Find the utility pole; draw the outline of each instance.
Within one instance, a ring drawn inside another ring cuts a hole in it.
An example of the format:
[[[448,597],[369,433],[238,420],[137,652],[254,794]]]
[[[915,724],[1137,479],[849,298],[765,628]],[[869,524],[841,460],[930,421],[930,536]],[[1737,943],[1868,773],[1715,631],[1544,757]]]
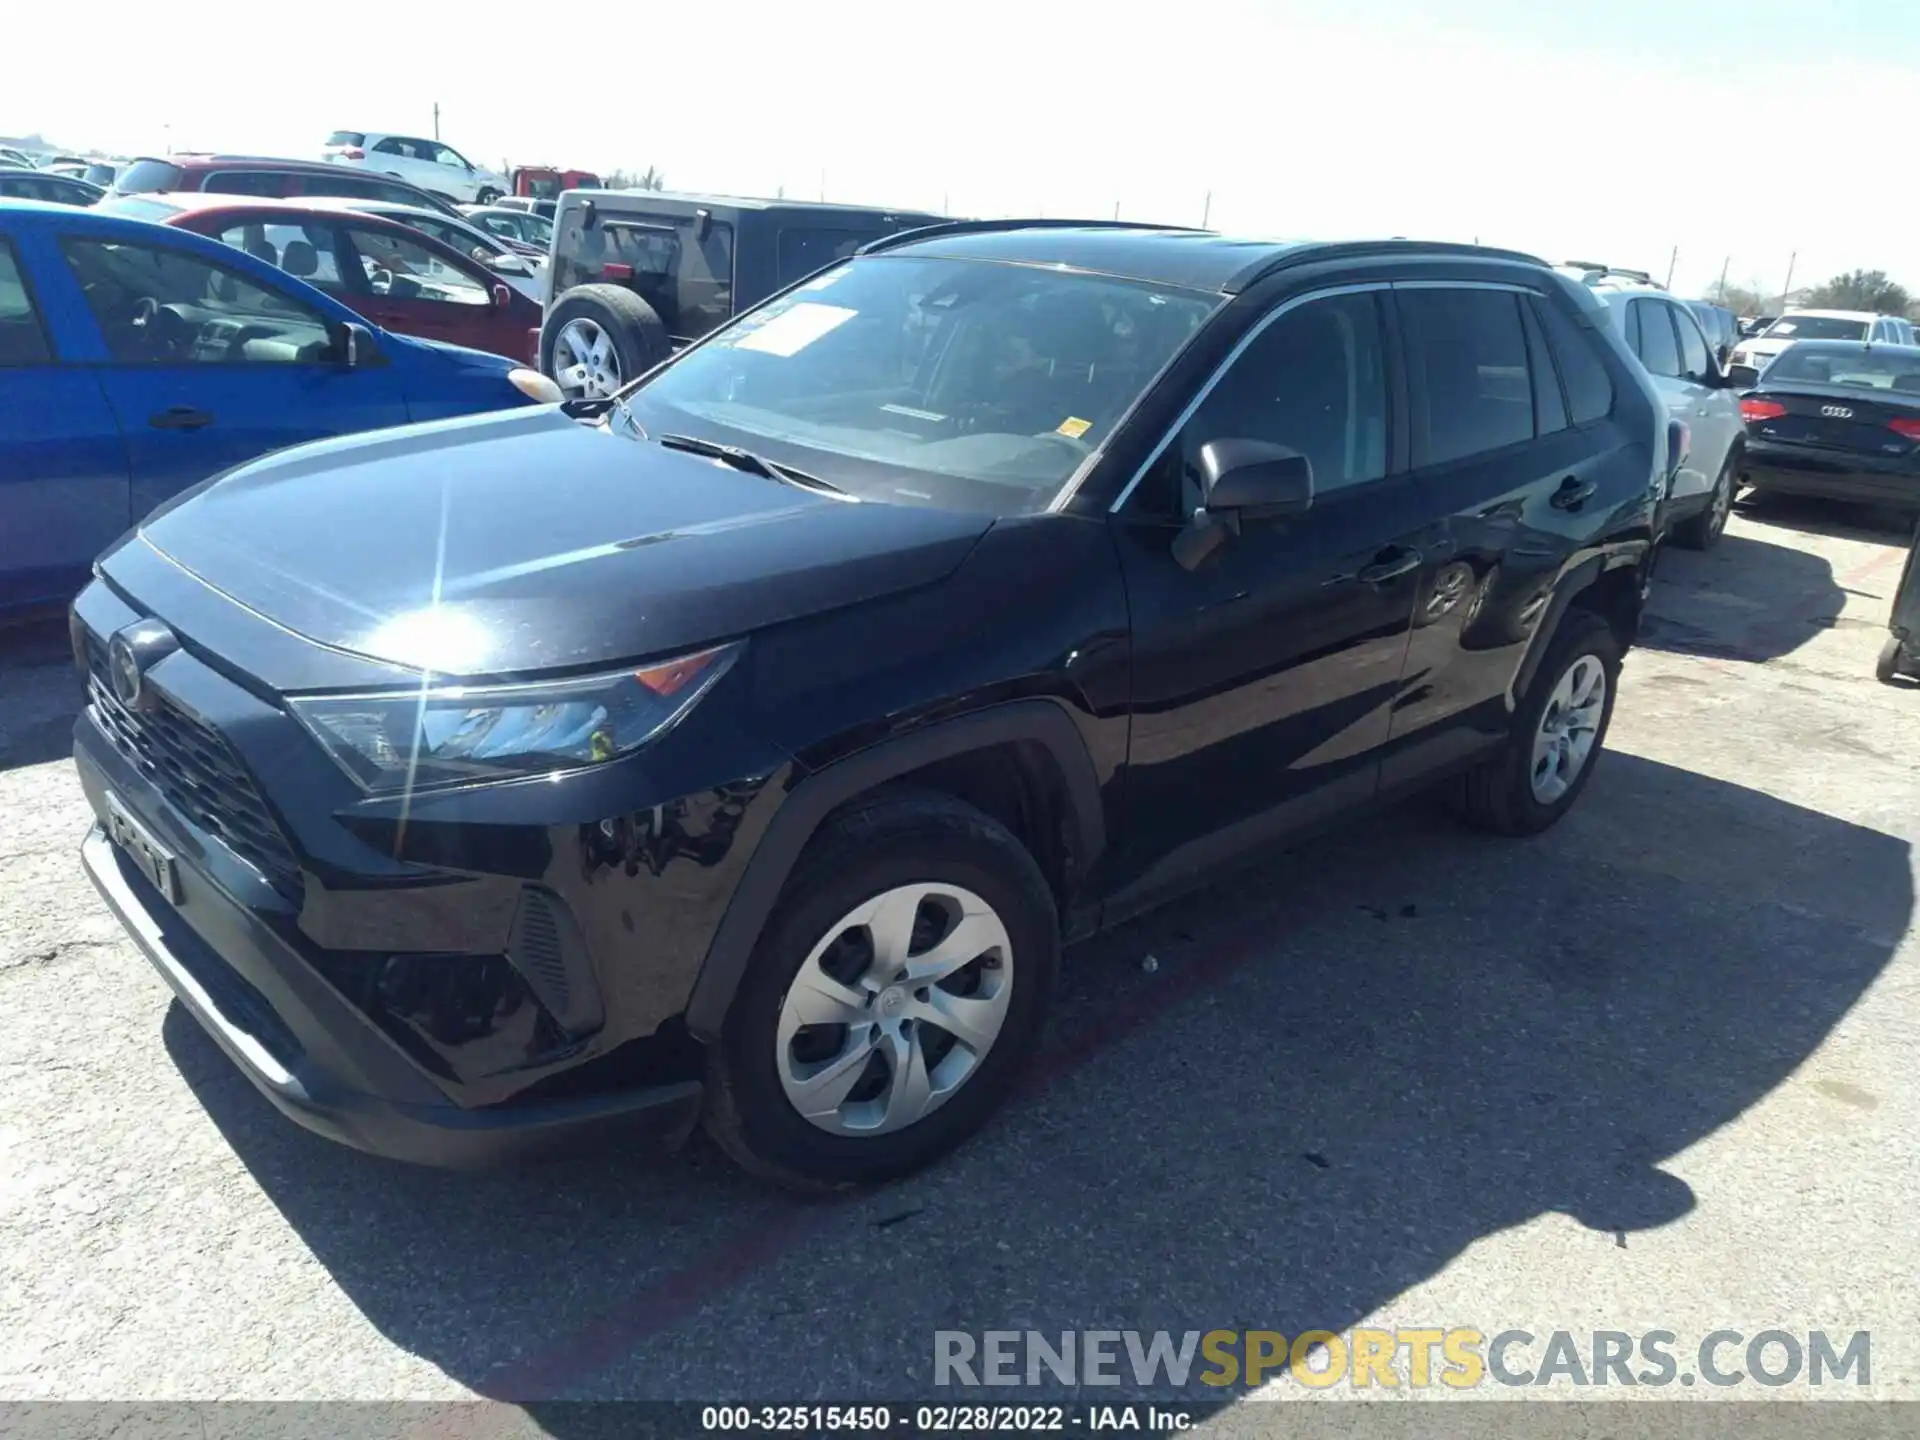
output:
[[[1203,204],[1203,213],[1200,228],[1205,229],[1207,228],[1210,215],[1211,192],[1207,191]]]
[[[1787,306],[1787,297],[1790,293],[1794,269],[1797,261],[1797,251],[1790,253],[1786,282],[1783,288],[1781,299],[1781,309],[1784,310]]]
[[[1723,267],[1721,272],[1715,297],[1717,302],[1724,305],[1727,292],[1727,276],[1730,265],[1730,254],[1723,262]]]
[[[1671,289],[1674,271],[1677,264],[1678,248],[1676,244],[1672,250],[1664,288]]]
[[[1120,217],[1120,203],[1117,199],[1114,206],[1113,220],[1118,221]]]
[[[826,172],[823,166],[820,171],[819,188],[819,200],[824,202],[825,198],[825,180]]]
[[[440,108],[437,101],[433,103],[433,123],[434,139],[439,142],[440,136],[440,125],[439,121],[440,113]]]

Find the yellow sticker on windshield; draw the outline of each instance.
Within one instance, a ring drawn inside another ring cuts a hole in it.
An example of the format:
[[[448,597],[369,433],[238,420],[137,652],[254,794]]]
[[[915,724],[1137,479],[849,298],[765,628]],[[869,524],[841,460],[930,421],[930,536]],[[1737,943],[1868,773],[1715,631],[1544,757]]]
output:
[[[1079,439],[1092,428],[1092,422],[1076,417],[1067,417],[1057,428],[1057,433],[1071,439]]]

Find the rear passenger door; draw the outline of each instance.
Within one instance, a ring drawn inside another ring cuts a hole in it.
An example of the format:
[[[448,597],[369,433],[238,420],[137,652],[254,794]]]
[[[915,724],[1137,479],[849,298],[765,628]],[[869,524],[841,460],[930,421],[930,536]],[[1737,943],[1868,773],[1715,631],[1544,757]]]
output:
[[[1394,287],[1408,384],[1414,486],[1428,524],[1415,542],[1424,558],[1406,669],[1381,780],[1386,788],[1409,784],[1502,741],[1508,729],[1507,689],[1554,584],[1590,522],[1583,512],[1598,483],[1593,448],[1572,421],[1566,393],[1547,349],[1531,290],[1480,283],[1417,282]],[[1608,409],[1612,391],[1600,370]]]
[[[92,370],[57,352],[48,316],[27,273],[25,261],[8,236],[0,235],[0,558],[0,610],[69,598],[83,586],[92,560],[129,527],[130,515],[128,459],[121,433]]]

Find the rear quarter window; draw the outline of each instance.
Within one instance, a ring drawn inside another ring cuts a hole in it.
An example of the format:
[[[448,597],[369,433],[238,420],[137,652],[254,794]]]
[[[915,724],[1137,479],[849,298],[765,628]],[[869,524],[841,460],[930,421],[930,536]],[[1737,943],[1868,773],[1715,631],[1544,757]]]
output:
[[[180,167],[166,161],[147,159],[135,161],[120,172],[112,187],[119,193],[140,193],[180,189],[184,171]]]
[[[1595,348],[1600,342],[1596,334],[1579,326],[1551,301],[1540,301],[1535,306],[1535,311],[1554,357],[1565,389],[1569,413],[1574,425],[1605,419],[1612,411],[1614,400],[1613,384],[1606,367]]]

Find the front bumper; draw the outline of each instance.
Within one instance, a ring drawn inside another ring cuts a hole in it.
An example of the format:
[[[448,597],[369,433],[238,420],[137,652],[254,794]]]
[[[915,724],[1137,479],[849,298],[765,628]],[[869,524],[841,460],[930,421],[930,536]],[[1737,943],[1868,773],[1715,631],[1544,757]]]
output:
[[[1913,455],[1882,457],[1870,453],[1777,443],[1749,435],[1742,459],[1742,478],[1756,489],[1877,504],[1920,507],[1920,464]]]
[[[86,870],[118,918],[204,1028],[278,1108],[309,1129],[369,1152],[430,1164],[476,1165],[585,1140],[606,1129],[682,1138],[698,1114],[703,1055],[680,1021],[712,935],[764,822],[754,812],[776,798],[763,782],[667,789],[739,761],[728,726],[681,727],[639,765],[612,766],[575,784],[513,785],[419,795],[393,819],[394,800],[361,794],[284,710],[230,673],[307,667],[303,646],[183,576],[147,567],[170,624],[191,640],[144,671],[152,697],[136,717],[101,684],[107,637],[152,610],[97,580],[74,607],[75,651],[90,672],[88,705],[75,726],[75,766],[97,820],[129,818],[176,861],[166,896],[99,825],[82,846]],[[313,665],[358,665],[349,657],[321,651]]]
[[[112,911],[189,1012],[247,1077],[284,1115],[324,1137],[373,1154],[429,1165],[471,1168],[541,1154],[616,1132],[678,1143],[698,1117],[702,1088],[694,1081],[536,1104],[512,1104],[469,1110],[433,1100],[433,1090],[273,932],[189,866],[179,866],[180,904],[171,904],[125,859],[97,823],[81,844],[84,869]],[[104,776],[82,753],[78,758],[83,784],[97,811],[103,803]]]

